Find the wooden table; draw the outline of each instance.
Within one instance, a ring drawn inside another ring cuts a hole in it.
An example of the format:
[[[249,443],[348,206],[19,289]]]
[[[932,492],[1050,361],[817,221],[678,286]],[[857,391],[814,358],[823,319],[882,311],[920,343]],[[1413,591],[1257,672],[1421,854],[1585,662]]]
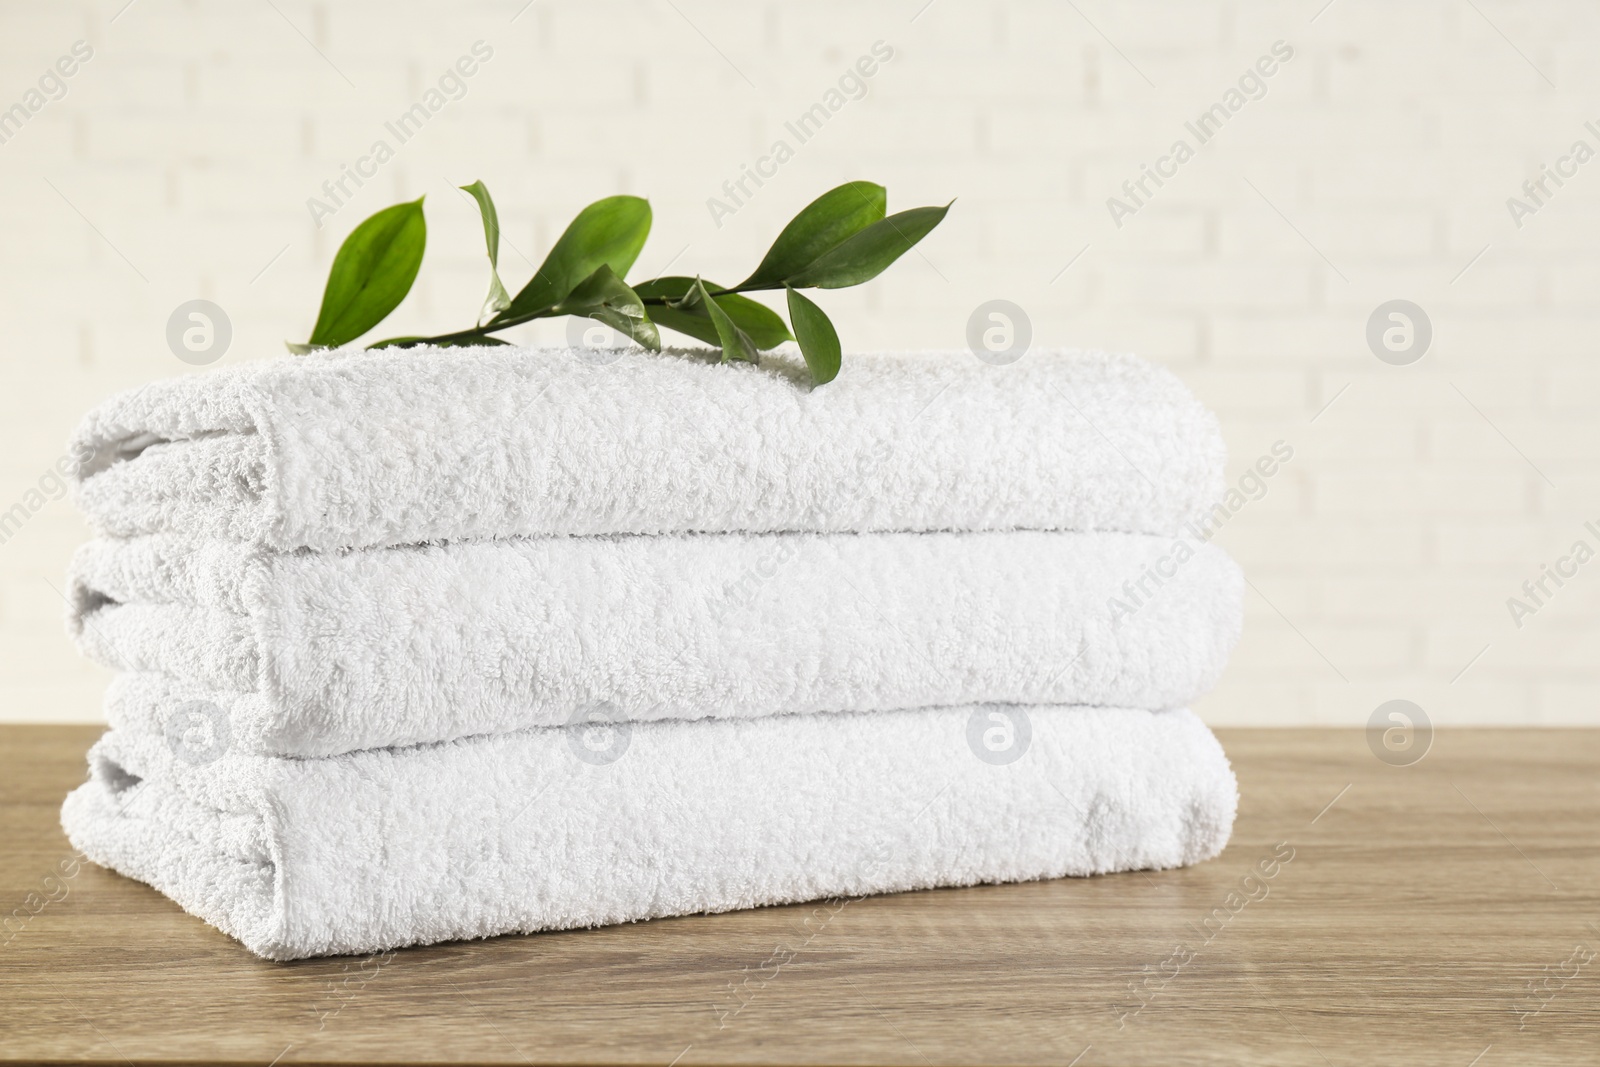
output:
[[[1380,762],[1359,730],[1219,730],[1240,777],[1243,803],[1232,843],[1221,858],[1189,870],[869,898],[844,907],[807,942],[798,924],[809,908],[783,908],[400,951],[386,959],[265,963],[146,887],[87,864],[72,878],[46,881],[71,852],[56,822],[61,796],[83,776],[82,758],[95,727],[0,727],[0,904],[13,915],[0,956],[0,1060],[276,1064],[371,1062],[595,1063],[811,1063],[1308,1064],[1405,1063],[1463,1067],[1600,1061],[1600,731],[1444,729],[1423,761],[1403,768]],[[799,950],[785,967],[762,966],[780,943]]]

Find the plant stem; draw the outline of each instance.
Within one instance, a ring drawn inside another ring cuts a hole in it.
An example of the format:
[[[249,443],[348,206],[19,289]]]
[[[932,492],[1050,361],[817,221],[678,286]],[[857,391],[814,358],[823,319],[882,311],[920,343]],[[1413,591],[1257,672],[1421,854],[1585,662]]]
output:
[[[544,317],[556,317],[551,307],[536,312],[505,319],[495,319],[482,325],[464,330],[418,339],[418,345],[486,337],[494,333]],[[737,294],[749,291],[776,290],[778,286],[737,286],[708,292],[713,297]],[[667,306],[671,301],[665,297],[641,298],[641,303],[648,306]]]
[[[752,286],[748,287],[742,286],[707,291],[709,296],[714,297],[739,294],[751,291],[775,291],[782,286]],[[648,306],[664,306],[672,302],[667,297],[650,297],[648,298],[641,298],[641,302]]]

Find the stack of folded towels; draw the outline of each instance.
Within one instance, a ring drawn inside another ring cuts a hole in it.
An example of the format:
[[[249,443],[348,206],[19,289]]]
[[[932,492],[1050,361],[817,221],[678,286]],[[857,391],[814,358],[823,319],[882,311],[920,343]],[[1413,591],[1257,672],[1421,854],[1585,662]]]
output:
[[[567,351],[502,348],[337,353],[252,364],[143,386],[90,413],[74,441],[78,498],[100,534],[73,563],[70,628],[88,655],[120,671],[106,698],[111,728],[90,752],[90,777],[62,809],[69,838],[93,860],[150,884],[265,957],[284,959],[873,893],[1181,866],[1218,854],[1232,827],[1237,787],[1220,745],[1185,706],[1215,682],[1240,628],[1241,575],[1224,553],[1189,531],[1221,493],[1224,454],[1216,421],[1170,373],[1128,357],[1055,351],[997,368],[962,354],[851,356],[839,381],[811,390],[797,358],[719,366],[702,353],[624,353],[602,366]]]

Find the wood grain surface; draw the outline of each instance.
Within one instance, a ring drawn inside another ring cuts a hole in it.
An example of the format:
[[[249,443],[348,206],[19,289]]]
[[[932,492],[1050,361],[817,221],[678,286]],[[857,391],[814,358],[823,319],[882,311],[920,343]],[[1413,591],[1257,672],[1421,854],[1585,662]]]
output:
[[[1424,760],[1402,768],[1378,760],[1360,730],[1219,730],[1241,780],[1242,806],[1232,843],[1220,859],[1187,870],[923,893],[406,950],[374,958],[265,963],[147,887],[85,863],[75,872],[56,814],[63,794],[84,777],[83,756],[96,727],[0,727],[0,904],[10,915],[0,946],[0,1061],[276,1064],[379,1062],[588,1063],[814,1063],[1301,1064],[1430,1063],[1450,1067],[1600,1062],[1600,731],[1443,729]]]

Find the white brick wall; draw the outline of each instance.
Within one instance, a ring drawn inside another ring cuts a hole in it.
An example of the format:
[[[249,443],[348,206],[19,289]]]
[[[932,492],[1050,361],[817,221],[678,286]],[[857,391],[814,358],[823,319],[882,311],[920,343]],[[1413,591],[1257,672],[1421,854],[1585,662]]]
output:
[[[474,209],[449,187],[482,177],[496,193],[506,227],[505,273],[520,282],[576,209],[605,193],[649,195],[658,223],[638,269],[653,273],[687,245],[679,266],[729,278],[750,266],[790,213],[824,187],[854,176],[886,182],[897,207],[960,198],[944,227],[877,284],[827,297],[849,347],[961,346],[969,310],[995,296],[1026,307],[1038,342],[1132,349],[1173,366],[1223,416],[1237,474],[1281,438],[1296,457],[1219,535],[1251,577],[1247,630],[1225,682],[1201,707],[1213,723],[1363,722],[1382,700],[1412,698],[1439,722],[1600,723],[1600,561],[1587,567],[1518,630],[1504,602],[1600,517],[1600,371],[1593,336],[1600,305],[1600,160],[1587,165],[1517,230],[1504,200],[1564,152],[1600,114],[1600,9],[1574,0],[1376,3],[1144,2],[1029,0],[787,4],[692,0],[448,4],[69,0],[0,8],[0,107],[9,107],[79,38],[95,55],[0,151],[0,308],[9,334],[0,371],[0,507],[19,500],[56,459],[78,414],[114,389],[186,370],[164,347],[164,320],[180,301],[205,296],[228,309],[236,335],[227,360],[266,357],[309,329],[331,252],[357,220],[389,203],[427,192],[432,232],[423,276],[392,332],[453,326],[474,312],[485,286]],[[105,674],[79,661],[61,633],[60,575],[84,530],[65,501],[51,501],[0,549],[0,719],[93,720]],[[304,203],[479,38],[495,57],[322,231],[313,227]],[[715,227],[705,204],[879,38],[895,47],[894,59],[734,217]],[[1115,228],[1104,203],[1280,39],[1296,56],[1134,216]],[[1393,297],[1417,301],[1435,325],[1432,351],[1408,368],[1380,364],[1363,341],[1368,313]]]

